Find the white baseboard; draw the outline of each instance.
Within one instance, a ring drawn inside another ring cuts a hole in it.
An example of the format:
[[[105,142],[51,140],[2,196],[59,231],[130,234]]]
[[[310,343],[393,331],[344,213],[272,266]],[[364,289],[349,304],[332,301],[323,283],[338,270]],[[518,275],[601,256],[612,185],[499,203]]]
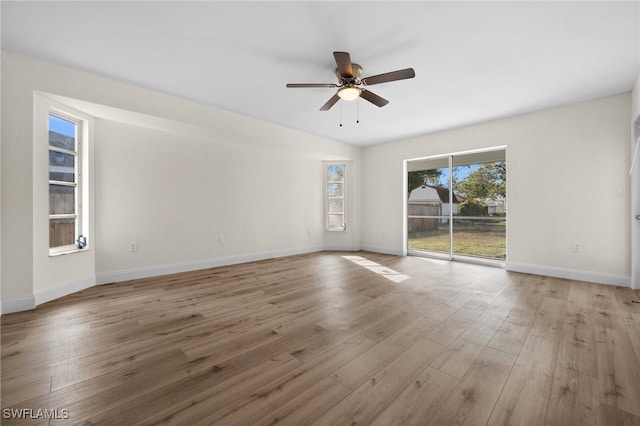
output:
[[[387,254],[399,256],[403,256],[403,251],[401,250],[376,247],[365,245],[361,247],[361,250],[366,251],[384,254]]]
[[[91,275],[81,279],[75,280],[53,288],[37,292],[35,292],[35,302],[36,306],[65,296],[85,289],[96,285],[95,275]]]
[[[269,259],[296,255],[322,251],[324,247],[303,247],[305,248],[288,249],[254,253],[243,255],[225,257],[202,261],[153,266],[124,270],[96,273],[96,284],[100,285],[104,284],[163,275],[167,275],[177,273],[238,264]]]
[[[34,295],[25,296],[10,298],[2,298],[0,305],[0,314],[7,314],[24,311],[35,309],[36,305]]]
[[[361,250],[360,246],[334,246],[330,245],[328,246],[323,246],[323,251],[359,251]]]
[[[630,287],[631,282],[631,278],[628,276],[573,269],[514,263],[507,262],[506,266],[506,270],[510,271],[561,278],[603,284]]]

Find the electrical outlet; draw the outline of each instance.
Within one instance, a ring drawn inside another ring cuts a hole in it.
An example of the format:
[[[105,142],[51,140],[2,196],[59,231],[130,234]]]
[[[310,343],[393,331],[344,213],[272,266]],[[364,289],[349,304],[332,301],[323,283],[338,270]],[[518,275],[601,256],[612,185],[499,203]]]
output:
[[[129,244],[129,248],[130,252],[138,252],[138,243],[136,242],[130,242]]]
[[[225,236],[223,235],[219,235],[218,238],[218,243],[221,244],[225,244]]]
[[[580,253],[581,251],[581,244],[577,242],[574,242],[572,246],[572,251],[576,253]]]

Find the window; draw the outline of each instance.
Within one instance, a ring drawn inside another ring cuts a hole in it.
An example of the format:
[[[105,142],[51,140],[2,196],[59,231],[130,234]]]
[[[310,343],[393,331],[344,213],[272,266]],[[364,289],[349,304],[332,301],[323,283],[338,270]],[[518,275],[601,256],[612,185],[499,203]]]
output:
[[[345,207],[346,203],[345,196],[345,170],[346,168],[344,164],[330,164],[326,166],[326,229],[330,231],[346,231]]]
[[[82,147],[83,121],[58,111],[51,111],[48,117],[48,144],[49,208],[49,246],[50,254],[58,254],[84,248],[86,240],[82,233],[82,158],[81,151]]]
[[[469,152],[407,161],[407,250],[409,254],[426,255],[450,259],[480,261],[487,262],[505,262],[507,257],[506,236],[507,223],[506,196],[507,172],[506,150],[501,147]]]

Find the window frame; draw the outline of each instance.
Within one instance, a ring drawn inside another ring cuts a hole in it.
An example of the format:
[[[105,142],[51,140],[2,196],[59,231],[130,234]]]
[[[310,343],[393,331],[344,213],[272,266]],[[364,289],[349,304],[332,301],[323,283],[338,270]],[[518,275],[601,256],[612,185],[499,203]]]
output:
[[[50,105],[47,110],[47,152],[58,152],[70,155],[74,155],[74,182],[69,182],[50,179],[49,168],[50,167],[49,160],[47,160],[48,194],[52,185],[65,186],[74,188],[74,213],[66,214],[51,214],[51,200],[49,195],[47,204],[48,206],[48,229],[50,229],[52,220],[61,219],[75,219],[74,230],[74,240],[72,244],[51,247],[51,242],[50,233],[48,238],[49,252],[49,256],[53,256],[80,251],[89,248],[86,244],[82,247],[79,246],[77,241],[80,236],[86,237],[84,219],[85,201],[86,197],[84,190],[85,143],[87,136],[88,120],[75,114],[61,107]],[[51,146],[49,132],[50,132],[49,121],[50,116],[74,123],[75,127],[75,151],[68,150],[61,148]]]
[[[325,163],[325,230],[331,232],[345,232],[347,229],[347,218],[346,210],[347,201],[346,192],[347,184],[346,186],[347,174],[347,164],[343,162],[332,162],[330,163]],[[337,166],[341,166],[343,172],[341,181],[329,181],[329,168]],[[329,205],[332,199],[342,199],[342,213],[329,212]],[[342,187],[342,195],[337,197],[333,196],[334,197],[329,196],[329,184],[341,183]],[[330,227],[329,214],[333,215],[342,214],[342,224],[338,227]]]

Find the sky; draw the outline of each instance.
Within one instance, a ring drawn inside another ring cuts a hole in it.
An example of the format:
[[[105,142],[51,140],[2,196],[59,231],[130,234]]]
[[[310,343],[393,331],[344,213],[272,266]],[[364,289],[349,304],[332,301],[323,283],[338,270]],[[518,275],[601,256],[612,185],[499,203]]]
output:
[[[473,164],[468,166],[460,166],[454,167],[454,173],[458,181],[464,180],[470,173],[480,168],[481,164]],[[448,167],[439,169],[441,173],[439,184],[443,186],[448,186],[449,176],[449,171]]]
[[[75,137],[75,123],[55,116],[50,114],[49,117],[49,130],[52,131],[63,134],[68,136]]]

